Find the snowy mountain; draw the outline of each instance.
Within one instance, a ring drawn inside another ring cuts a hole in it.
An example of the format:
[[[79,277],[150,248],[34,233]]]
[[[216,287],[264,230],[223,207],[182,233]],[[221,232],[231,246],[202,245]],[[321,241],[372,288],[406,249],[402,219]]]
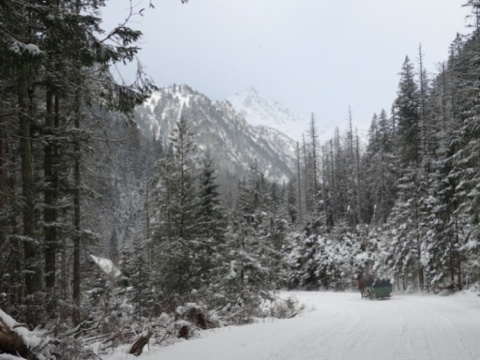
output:
[[[227,99],[238,112],[251,124],[255,126],[262,126],[278,130],[292,138],[293,140],[301,142],[304,134],[308,142],[308,131],[310,127],[310,118],[304,118],[295,114],[283,105],[277,101],[269,101],[262,97],[255,88],[251,87],[243,91],[235,94]],[[342,133],[348,130],[349,124],[347,118],[337,122],[326,119],[316,118],[316,122],[318,141],[322,145],[334,137],[336,127],[338,127]],[[360,128],[358,131],[362,148],[366,147],[368,129]]]
[[[136,111],[136,118],[142,132],[147,136],[153,136],[164,144],[168,144],[168,139],[181,113],[187,121],[198,147],[201,152],[211,149],[212,154],[220,173],[228,173],[240,178],[246,175],[251,165],[256,161],[259,167],[270,180],[282,181],[292,175],[294,166],[295,142],[283,133],[273,128],[262,126],[255,126],[247,122],[244,117],[227,101],[213,101],[203,94],[195,91],[186,85],[174,86],[158,90],[140,107]]]
[[[251,87],[243,91],[235,94],[227,99],[238,112],[252,125],[266,127],[278,130],[289,136],[296,141],[300,141],[304,132],[308,129],[309,119],[305,119],[293,113],[283,105],[276,101],[269,101],[261,97],[255,88]]]

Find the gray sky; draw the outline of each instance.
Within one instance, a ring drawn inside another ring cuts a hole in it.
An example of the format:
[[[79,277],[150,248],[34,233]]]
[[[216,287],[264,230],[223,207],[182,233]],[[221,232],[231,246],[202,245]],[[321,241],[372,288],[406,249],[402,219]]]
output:
[[[141,45],[140,59],[157,85],[186,84],[214,99],[222,99],[253,85],[265,99],[279,101],[296,114],[307,117],[313,112],[319,123],[338,123],[342,127],[348,116],[348,106],[352,108],[354,123],[360,127],[368,126],[373,114],[384,108],[389,111],[396,94],[400,70],[406,55],[416,63],[420,42],[423,49],[425,66],[430,73],[437,73],[437,64],[447,59],[449,46],[457,32],[468,33],[465,17],[469,10],[460,6],[467,0],[198,0],[189,0],[189,4],[181,4],[180,0],[153,0],[156,9],[146,9],[143,17],[136,17],[131,26],[142,31],[144,35]],[[129,0],[112,0],[110,5],[103,11],[107,26],[120,22],[124,19]],[[139,8],[148,6],[147,0],[136,0]]]

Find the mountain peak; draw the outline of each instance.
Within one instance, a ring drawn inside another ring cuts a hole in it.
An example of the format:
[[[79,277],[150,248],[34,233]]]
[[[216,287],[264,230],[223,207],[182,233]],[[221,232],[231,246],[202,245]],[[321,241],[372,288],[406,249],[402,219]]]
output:
[[[254,96],[259,97],[259,94],[256,88],[252,86],[251,86],[247,88],[244,92],[248,94],[250,94]]]
[[[300,141],[303,132],[307,129],[308,121],[293,113],[283,105],[277,101],[272,101],[264,99],[254,87],[250,87],[242,91],[235,94],[227,99],[232,105],[245,119],[250,124],[256,126],[262,126],[276,129],[292,138],[293,140]]]

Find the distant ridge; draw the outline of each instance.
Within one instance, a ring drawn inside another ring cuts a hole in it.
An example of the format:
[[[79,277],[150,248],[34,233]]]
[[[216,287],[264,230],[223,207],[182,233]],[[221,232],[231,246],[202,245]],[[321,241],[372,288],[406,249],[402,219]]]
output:
[[[264,126],[272,128],[282,132],[296,141],[300,141],[302,137],[302,133],[308,129],[309,120],[301,117],[293,113],[279,102],[273,101],[269,101],[261,97],[257,90],[253,87],[249,87],[245,91],[239,92],[227,99],[238,112],[243,115],[246,120],[251,124],[257,126]]]
[[[220,173],[232,174],[239,178],[247,175],[250,167],[255,161],[268,179],[282,182],[293,175],[294,164],[295,142],[288,136],[274,128],[260,125],[256,126],[249,123],[245,120],[244,115],[238,112],[229,101],[213,101],[203,94],[192,89],[186,85],[176,85],[160,89],[156,92],[141,106],[136,109],[136,117],[138,125],[145,136],[153,137],[165,145],[181,113],[188,122],[200,152],[205,152],[209,147],[212,151],[212,156]]]
[[[302,142],[303,136],[305,136],[306,141],[309,141],[308,134],[311,117],[305,118],[295,114],[282,104],[276,101],[270,101],[263,98],[255,88],[250,87],[227,98],[234,108],[252,125],[270,127],[282,132],[296,141]],[[333,138],[335,133],[336,123],[328,119],[316,118],[316,123],[318,140],[321,145]],[[368,129],[358,129],[361,145],[366,147]],[[349,126],[347,118],[338,124],[339,129],[341,134],[347,131]]]

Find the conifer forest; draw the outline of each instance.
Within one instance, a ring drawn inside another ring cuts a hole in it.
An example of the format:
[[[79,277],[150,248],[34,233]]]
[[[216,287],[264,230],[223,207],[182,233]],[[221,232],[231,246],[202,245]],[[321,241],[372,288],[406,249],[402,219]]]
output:
[[[143,33],[131,27],[130,19],[108,31],[102,27],[102,0],[0,0],[0,351],[28,359],[95,359],[120,344],[131,344],[138,356],[148,339],[160,343],[179,337],[189,338],[195,329],[247,323],[267,315],[285,319],[299,311],[300,305],[292,301],[276,301],[275,289],[292,289],[342,291],[355,289],[357,274],[365,271],[391,280],[396,291],[434,294],[446,288],[455,291],[471,287],[480,280],[480,17],[478,1],[468,0],[475,21],[468,35],[457,35],[451,44],[448,57],[433,74],[424,67],[422,48],[400,60],[396,101],[376,111],[364,142],[350,119],[350,128],[336,130],[329,141],[320,143],[315,114],[301,142],[295,143],[289,170],[283,178],[271,179],[254,159],[241,174],[218,168],[214,154],[225,149],[212,147],[208,152],[197,142],[189,126],[200,111],[183,111],[163,142],[138,125],[142,114],[138,108],[158,90],[140,65],[133,83],[121,83],[109,71],[116,64],[137,63],[142,55],[138,44]],[[25,326],[36,341],[30,346],[13,329],[13,320]]]

